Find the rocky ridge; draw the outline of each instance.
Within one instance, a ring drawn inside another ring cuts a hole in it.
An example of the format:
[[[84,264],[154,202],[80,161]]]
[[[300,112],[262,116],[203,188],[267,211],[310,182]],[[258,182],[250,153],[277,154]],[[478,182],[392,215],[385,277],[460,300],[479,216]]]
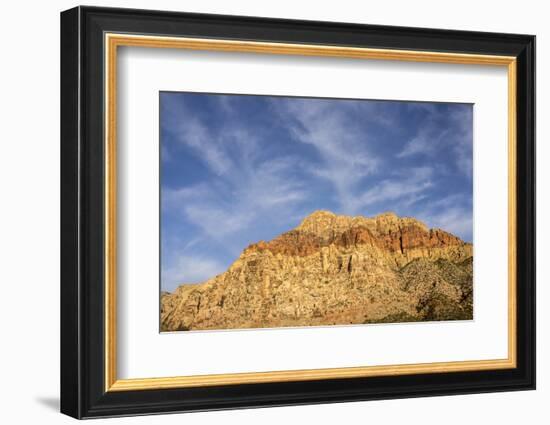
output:
[[[172,293],[161,295],[161,330],[166,331],[350,324],[415,321],[472,319],[472,245],[441,229],[429,229],[417,219],[385,213],[372,218],[343,216],[326,211],[316,211],[304,219],[298,227],[267,242],[261,241],[247,247],[227,271],[200,284],[183,284]]]

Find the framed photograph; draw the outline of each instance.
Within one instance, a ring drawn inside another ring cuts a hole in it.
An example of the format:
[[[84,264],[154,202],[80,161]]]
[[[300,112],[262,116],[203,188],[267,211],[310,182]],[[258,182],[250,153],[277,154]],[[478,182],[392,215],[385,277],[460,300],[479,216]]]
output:
[[[61,412],[80,418],[535,389],[535,74],[535,36],[119,9],[79,7],[61,13],[61,257]]]

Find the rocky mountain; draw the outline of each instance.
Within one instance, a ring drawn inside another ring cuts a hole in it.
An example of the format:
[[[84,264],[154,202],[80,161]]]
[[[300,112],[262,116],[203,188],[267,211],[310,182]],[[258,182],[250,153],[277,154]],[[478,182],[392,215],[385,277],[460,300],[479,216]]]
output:
[[[473,250],[472,245],[441,229],[430,229],[414,218],[399,217],[392,213],[385,213],[372,218],[342,216],[326,211],[316,211],[304,219],[300,225],[268,242],[263,241],[250,245],[225,272],[199,284],[183,284],[172,293],[162,293],[161,298],[161,331],[332,325],[444,320],[464,320],[473,318],[472,270]]]

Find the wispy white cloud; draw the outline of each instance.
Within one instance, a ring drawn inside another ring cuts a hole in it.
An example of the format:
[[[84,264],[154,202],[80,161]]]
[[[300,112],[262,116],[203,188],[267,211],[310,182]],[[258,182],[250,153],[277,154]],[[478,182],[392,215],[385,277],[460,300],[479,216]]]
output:
[[[262,161],[256,164],[244,163],[232,170],[231,177],[217,183],[201,184],[172,190],[167,188],[163,190],[163,204],[172,211],[184,214],[187,219],[203,230],[209,237],[218,239],[235,233],[244,229],[257,219],[267,220],[274,219],[273,215],[281,215],[281,210],[276,208],[286,208],[286,215],[301,202],[307,198],[307,192],[302,182],[288,178],[288,171],[296,165],[295,159],[288,157]]]
[[[417,216],[431,227],[440,228],[461,237],[463,240],[471,241],[473,236],[473,222],[472,213],[471,196],[463,194],[453,194],[445,197],[427,202],[418,213]]]
[[[288,176],[300,166],[300,158],[291,155],[270,157],[266,155],[255,134],[245,120],[224,120],[218,115],[215,129],[210,127],[187,109],[184,102],[179,101],[168,113],[173,115],[166,118],[170,132],[175,141],[192,150],[210,172],[207,179],[191,185],[182,180],[180,187],[163,187],[161,195],[163,209],[175,223],[193,224],[193,240],[200,240],[201,246],[215,240],[218,248],[236,256],[243,248],[243,235],[263,222],[275,222],[287,219],[307,197],[308,193],[303,182]],[[163,262],[163,281],[181,279],[177,274],[197,256],[190,255],[195,251],[197,242],[191,244],[186,238],[191,237],[186,234],[177,235],[172,233],[164,238],[186,258],[185,262],[179,257],[165,255]],[[203,261],[198,264],[205,271],[211,270],[214,264]],[[231,114],[231,102],[226,99],[222,110]]]
[[[442,149],[449,149],[453,154],[453,160],[456,167],[462,174],[470,178],[472,177],[472,109],[463,106],[444,111],[429,104],[421,104],[416,106],[427,113],[419,126],[416,135],[406,143],[402,149],[397,153],[397,158],[405,158],[417,155],[422,155],[434,158],[440,154]]]
[[[172,262],[171,266],[162,270],[161,277],[164,289],[172,290],[181,284],[188,283],[195,283],[202,282],[215,276],[225,271],[227,266],[213,258],[189,255],[181,255]]]
[[[400,205],[410,205],[426,197],[425,192],[433,186],[432,177],[433,173],[433,169],[429,167],[409,168],[405,173],[401,172],[397,173],[393,178],[383,180],[377,183],[372,187],[356,197],[357,208],[362,208],[371,211],[377,211],[377,205],[391,201],[395,208]]]
[[[445,210],[433,211],[427,214],[421,214],[421,219],[430,225],[430,227],[440,228],[446,231],[459,236],[468,241],[471,241],[472,237],[473,224],[471,211],[459,206],[455,206]]]
[[[322,168],[317,164],[308,167],[311,173],[330,182],[334,187],[342,211],[348,213],[354,213],[356,206],[354,199],[355,186],[365,177],[376,172],[382,160],[369,151],[369,136],[364,127],[358,127],[357,122],[348,117],[345,108],[333,108],[329,101],[308,102],[307,100],[294,100],[285,102],[278,101],[273,103],[274,108],[280,116],[281,121],[285,123],[294,140],[314,147],[323,161]]]
[[[227,172],[231,166],[231,162],[229,157],[225,153],[222,146],[213,139],[210,131],[197,117],[192,111],[188,110],[182,102],[171,101],[168,97],[164,105],[163,112],[164,116],[163,121],[165,128],[178,142],[194,150],[199,161],[204,161],[209,168],[216,174],[221,175]]]
[[[410,140],[398,154],[398,158],[408,157],[414,155],[419,154],[431,156],[435,156],[438,148],[438,144],[442,142],[449,134],[449,130],[439,131],[429,127],[424,127],[414,138]]]

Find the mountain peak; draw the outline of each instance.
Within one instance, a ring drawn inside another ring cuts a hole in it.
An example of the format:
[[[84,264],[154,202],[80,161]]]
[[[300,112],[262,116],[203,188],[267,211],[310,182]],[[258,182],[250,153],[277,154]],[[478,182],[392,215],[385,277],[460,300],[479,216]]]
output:
[[[439,229],[429,229],[421,222],[411,217],[401,217],[390,211],[371,217],[338,215],[329,211],[317,210],[305,217],[299,226],[267,242],[263,241],[250,245],[225,272],[199,284],[181,286],[172,294],[163,294],[161,301],[161,330],[215,329],[369,323],[407,321],[469,319],[472,311],[472,245],[451,234]]]
[[[324,210],[316,210],[303,219],[299,226],[297,226],[295,230],[314,234],[323,238],[329,237],[337,233],[341,233],[354,227],[363,227],[368,229],[374,234],[386,234],[392,232],[396,232],[405,227],[417,227],[428,233],[429,229],[423,222],[416,219],[408,217],[400,217],[395,213],[390,211],[379,214],[373,217],[338,215],[330,211]]]
[[[327,210],[315,210],[307,216],[305,217],[303,221],[308,220],[315,220],[322,219],[326,217],[336,217],[336,215],[334,212]]]
[[[395,212],[391,211],[387,211],[382,213],[381,213],[376,216],[375,219],[378,218],[385,218],[394,219],[398,219],[400,218]]]
[[[334,213],[330,211],[324,210],[316,210],[304,218],[296,230],[306,230],[315,228],[326,227],[331,226],[333,222],[338,216]]]

